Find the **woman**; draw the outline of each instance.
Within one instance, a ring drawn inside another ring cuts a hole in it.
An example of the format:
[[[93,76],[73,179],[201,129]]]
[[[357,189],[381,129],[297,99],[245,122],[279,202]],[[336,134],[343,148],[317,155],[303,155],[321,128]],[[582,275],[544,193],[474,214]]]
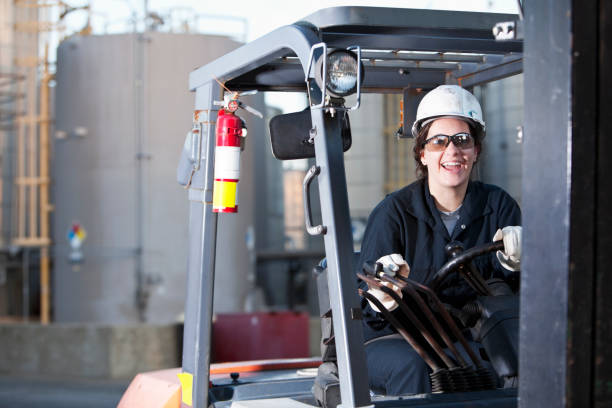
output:
[[[506,270],[518,271],[520,264],[520,210],[516,202],[504,191],[497,187],[470,180],[471,171],[480,154],[485,128],[480,105],[471,93],[456,85],[442,85],[428,93],[420,103],[412,130],[415,139],[414,156],[417,166],[418,181],[387,196],[371,213],[362,245],[359,266],[366,262],[380,262],[387,271],[397,272],[418,282],[428,284],[436,272],[448,259],[444,248],[450,241],[461,241],[466,249],[495,240],[504,239],[505,253],[477,258],[474,263],[485,279],[506,276]],[[362,300],[364,331],[370,386],[373,390],[390,395],[431,392],[427,369],[424,362],[384,319],[369,302]],[[459,307],[475,297],[475,293],[460,276],[448,277],[448,285],[439,295],[443,302]],[[390,311],[397,306],[390,296],[377,289],[369,288],[369,292],[376,296]],[[360,288],[366,289],[367,285],[360,281]]]

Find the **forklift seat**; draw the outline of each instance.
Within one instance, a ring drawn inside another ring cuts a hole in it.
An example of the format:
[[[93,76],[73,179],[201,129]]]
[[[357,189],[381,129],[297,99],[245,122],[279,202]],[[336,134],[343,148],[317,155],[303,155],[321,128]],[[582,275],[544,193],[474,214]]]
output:
[[[322,333],[321,344],[321,354],[323,363],[319,366],[313,387],[313,394],[319,405],[325,408],[334,408],[341,403],[336,351],[334,337],[331,306],[329,298],[329,294],[327,274],[327,262],[325,257],[318,265],[314,267],[313,272],[316,281],[319,304],[319,309],[321,320],[321,329]],[[360,252],[354,252],[354,265],[358,264],[360,256]]]

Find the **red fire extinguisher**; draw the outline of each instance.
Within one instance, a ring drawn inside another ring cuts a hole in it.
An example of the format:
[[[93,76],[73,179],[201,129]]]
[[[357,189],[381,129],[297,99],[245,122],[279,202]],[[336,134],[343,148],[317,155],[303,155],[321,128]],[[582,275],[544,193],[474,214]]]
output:
[[[234,113],[240,107],[262,118],[261,113],[239,101],[237,97],[244,94],[226,93],[223,102],[214,102],[224,107],[219,110],[216,126],[216,140],[213,195],[213,212],[234,213],[238,212],[238,183],[240,175],[240,153],[244,146],[244,139],[247,133],[245,122]]]
[[[234,113],[237,108],[237,101],[231,100],[227,109],[219,109],[216,127],[216,141],[214,175],[213,200],[213,212],[234,213],[238,212],[238,206],[237,187],[240,175],[240,154],[244,127],[242,119]]]

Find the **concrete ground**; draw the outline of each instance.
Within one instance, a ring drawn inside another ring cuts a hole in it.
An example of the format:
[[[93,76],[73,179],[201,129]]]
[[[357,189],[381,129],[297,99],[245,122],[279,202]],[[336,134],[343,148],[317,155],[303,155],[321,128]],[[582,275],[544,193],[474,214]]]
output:
[[[129,384],[130,380],[92,380],[40,377],[9,377],[0,375],[0,407],[41,408],[112,408],[116,407],[121,397]]]

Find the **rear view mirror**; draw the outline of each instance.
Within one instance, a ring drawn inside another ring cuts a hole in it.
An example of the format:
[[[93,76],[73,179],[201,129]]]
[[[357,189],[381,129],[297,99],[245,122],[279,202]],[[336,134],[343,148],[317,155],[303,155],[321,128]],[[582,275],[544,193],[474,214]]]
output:
[[[309,132],[312,127],[311,120],[311,113],[309,108],[302,111],[293,113],[278,115],[270,120],[270,130],[272,150],[274,156],[280,160],[287,160],[308,158],[315,157],[314,145],[309,142],[310,136]],[[344,115],[343,122],[342,131],[343,151],[346,152],[351,146],[352,141],[351,137],[349,117],[347,111],[340,111],[338,115]]]

